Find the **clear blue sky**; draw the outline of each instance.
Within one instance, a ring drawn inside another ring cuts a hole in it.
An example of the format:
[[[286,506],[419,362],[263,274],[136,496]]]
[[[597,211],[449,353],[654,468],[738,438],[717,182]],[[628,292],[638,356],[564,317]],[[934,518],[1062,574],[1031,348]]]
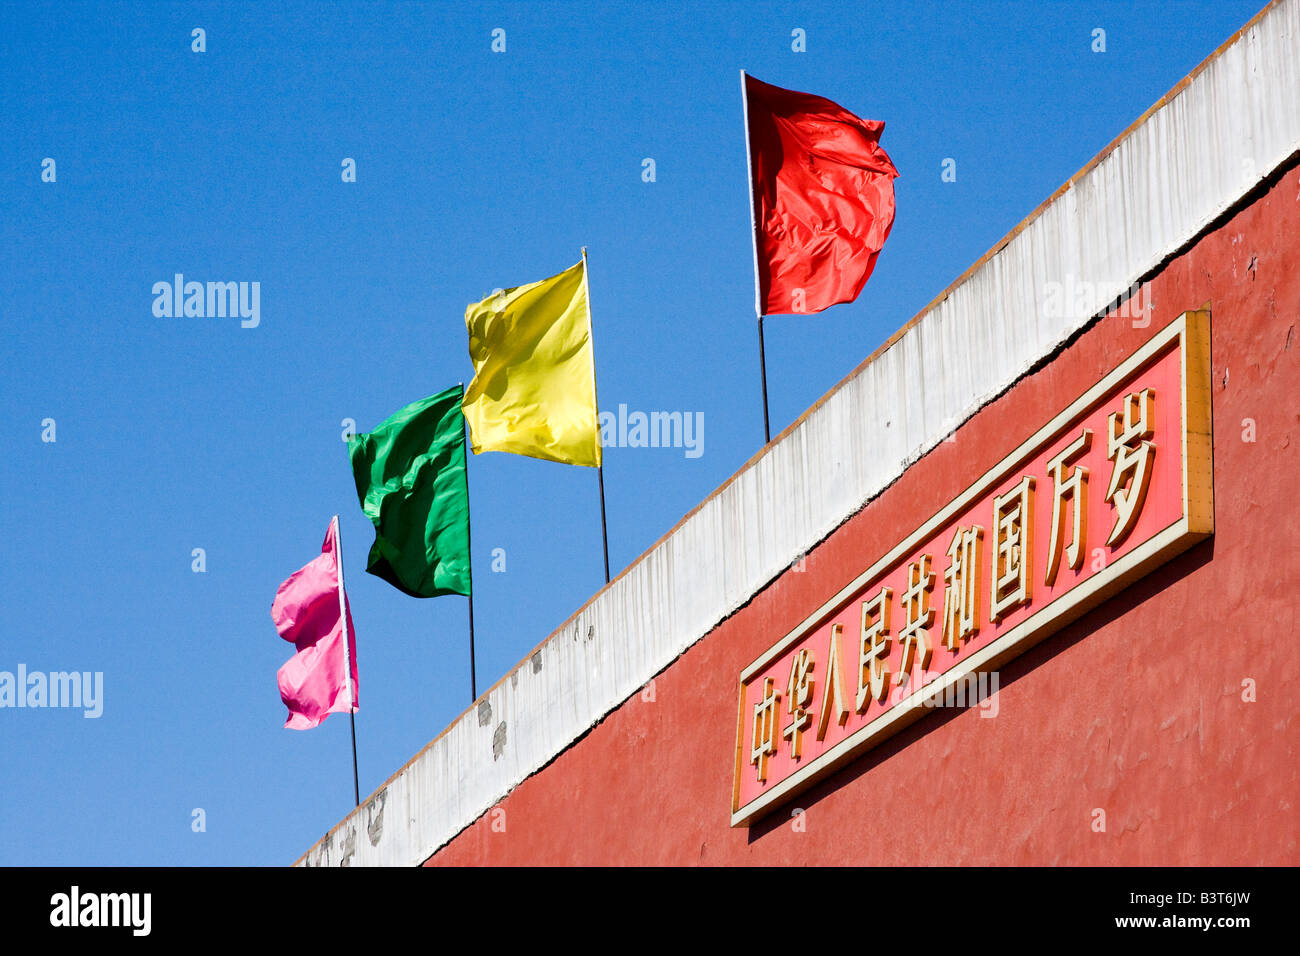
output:
[[[285,731],[275,672],[293,649],[274,632],[268,609],[279,582],[317,553],[331,514],[341,514],[347,580],[358,634],[362,707],[356,721],[364,797],[469,705],[465,599],[412,600],[362,571],[373,534],[355,499],[341,420],[369,429],[402,405],[471,377],[462,313],[470,300],[568,268],[588,245],[601,407],[704,413],[704,454],[688,459],[681,449],[609,449],[606,459],[610,552],[617,573],[760,448],[762,429],[738,69],[780,86],[818,93],[886,126],[882,142],[898,168],[896,226],[859,301],[815,316],[771,318],[767,346],[774,433],[792,421],[1257,11],[1263,0],[1173,3],[287,4],[7,4],[0,11],[0,386],[9,438],[0,480],[1,669],[103,671],[103,716],[65,710],[0,709],[0,864],[289,864],[352,808],[348,719],[338,714],[312,732]],[[492,685],[603,583],[595,472],[491,453],[470,460],[480,690]],[[229,318],[155,318],[151,286],[179,272],[194,280],[260,281],[260,326],[252,330]],[[342,158],[356,159],[357,183],[341,182]],[[191,549],[205,548],[207,573],[191,572]],[[493,28],[506,29],[506,53],[489,51]],[[192,28],[206,29],[206,53],[191,52]],[[491,549],[505,549],[506,573],[491,572]],[[792,29],[806,30],[807,53],[791,51]],[[43,158],[56,160],[56,183],[41,182]],[[941,163],[956,159],[957,182],[941,182]],[[657,182],[642,182],[644,158],[655,159]],[[206,832],[191,831],[193,809],[206,811]],[[1092,52],[1094,27],[1105,29],[1106,52]],[[56,442],[41,441],[45,418],[56,420]]]

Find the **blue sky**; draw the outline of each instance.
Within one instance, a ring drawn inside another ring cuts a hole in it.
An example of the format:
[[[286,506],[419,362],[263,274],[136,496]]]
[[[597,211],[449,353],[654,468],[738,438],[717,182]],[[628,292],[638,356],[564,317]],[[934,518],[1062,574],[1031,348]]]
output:
[[[568,268],[587,245],[601,408],[703,413],[703,455],[672,449],[608,448],[605,467],[611,564],[617,574],[761,447],[762,427],[738,69],[777,85],[821,94],[887,126],[881,141],[899,170],[895,228],[860,299],[818,315],[768,319],[767,353],[774,433],[790,423],[1247,20],[1263,0],[1176,3],[707,3],[5,5],[0,11],[0,386],[10,441],[0,480],[1,670],[103,672],[103,716],[58,709],[0,709],[0,864],[290,864],[353,806],[348,719],[338,714],[311,732],[287,731],[274,675],[293,649],[275,633],[268,611],[278,583],[317,553],[331,515],[340,513],[361,680],[357,733],[363,798],[470,704],[465,599],[413,600],[363,571],[373,532],[358,506],[341,434],[346,417],[366,431],[404,404],[471,378],[463,316],[467,302]],[[498,680],[603,583],[596,473],[498,453],[470,460],[479,690]],[[244,329],[237,318],[155,318],[151,287],[178,272],[193,280],[260,282],[260,325]],[[356,183],[341,182],[343,158],[356,160]],[[206,53],[191,51],[193,28],[206,30]],[[940,180],[944,159],[956,159],[957,182]],[[496,27],[506,30],[506,52],[489,50]],[[192,572],[192,549],[205,549],[206,572]],[[791,51],[793,29],[806,31],[806,53]],[[55,159],[56,182],[41,182],[44,158]],[[643,159],[655,159],[656,182],[642,181]],[[1105,29],[1105,53],[1092,52],[1094,28]],[[43,420],[55,419],[55,442],[42,442]],[[504,549],[505,572],[491,571],[494,548]],[[203,808],[207,830],[192,831],[194,809]]]

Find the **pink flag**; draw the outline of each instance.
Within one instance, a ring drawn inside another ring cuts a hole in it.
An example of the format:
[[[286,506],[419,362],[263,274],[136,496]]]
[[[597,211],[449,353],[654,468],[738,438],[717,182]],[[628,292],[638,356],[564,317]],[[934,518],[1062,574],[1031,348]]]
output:
[[[270,614],[280,635],[296,645],[297,653],[279,669],[277,677],[281,696],[290,713],[285,727],[295,729],[307,729],[317,726],[330,712],[350,712],[356,709],[357,670],[354,632],[344,589],[339,540],[338,517],[334,515],[322,546],[322,553],[286,580],[277,591]]]

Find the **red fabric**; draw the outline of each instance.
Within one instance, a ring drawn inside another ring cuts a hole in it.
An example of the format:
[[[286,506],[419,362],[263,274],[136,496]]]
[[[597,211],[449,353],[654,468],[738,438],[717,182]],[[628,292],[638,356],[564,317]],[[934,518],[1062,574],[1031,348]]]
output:
[[[759,310],[761,314],[812,312],[855,299],[869,277],[893,223],[895,209],[893,180],[899,174],[878,142],[885,123],[863,120],[826,98],[772,86],[745,75],[759,278]]]

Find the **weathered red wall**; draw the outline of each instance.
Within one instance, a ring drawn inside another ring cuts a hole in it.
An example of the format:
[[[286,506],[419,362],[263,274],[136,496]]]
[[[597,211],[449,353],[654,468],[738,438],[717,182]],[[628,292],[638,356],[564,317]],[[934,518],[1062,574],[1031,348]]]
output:
[[[1297,758],[1300,651],[1295,607],[1300,599],[1300,519],[1296,484],[1300,435],[1300,336],[1300,170],[1293,168],[1264,195],[1167,266],[1150,284],[1153,321],[1140,330],[1127,318],[1109,316],[971,420],[808,555],[804,573],[786,573],[654,679],[652,703],[636,695],[499,804],[431,858],[427,864],[1300,864],[1300,763]],[[748,830],[728,828],[736,729],[736,683],[741,669],[1180,313],[1208,302],[1212,307],[1215,535],[1002,668],[998,716],[982,719],[978,709],[936,711]],[[1106,810],[1106,832],[1093,832],[1094,808]],[[1256,682],[1256,703],[1242,701],[1246,678]],[[789,815],[794,805],[807,810],[798,832]],[[1244,441],[1245,419],[1254,420],[1255,442]]]

